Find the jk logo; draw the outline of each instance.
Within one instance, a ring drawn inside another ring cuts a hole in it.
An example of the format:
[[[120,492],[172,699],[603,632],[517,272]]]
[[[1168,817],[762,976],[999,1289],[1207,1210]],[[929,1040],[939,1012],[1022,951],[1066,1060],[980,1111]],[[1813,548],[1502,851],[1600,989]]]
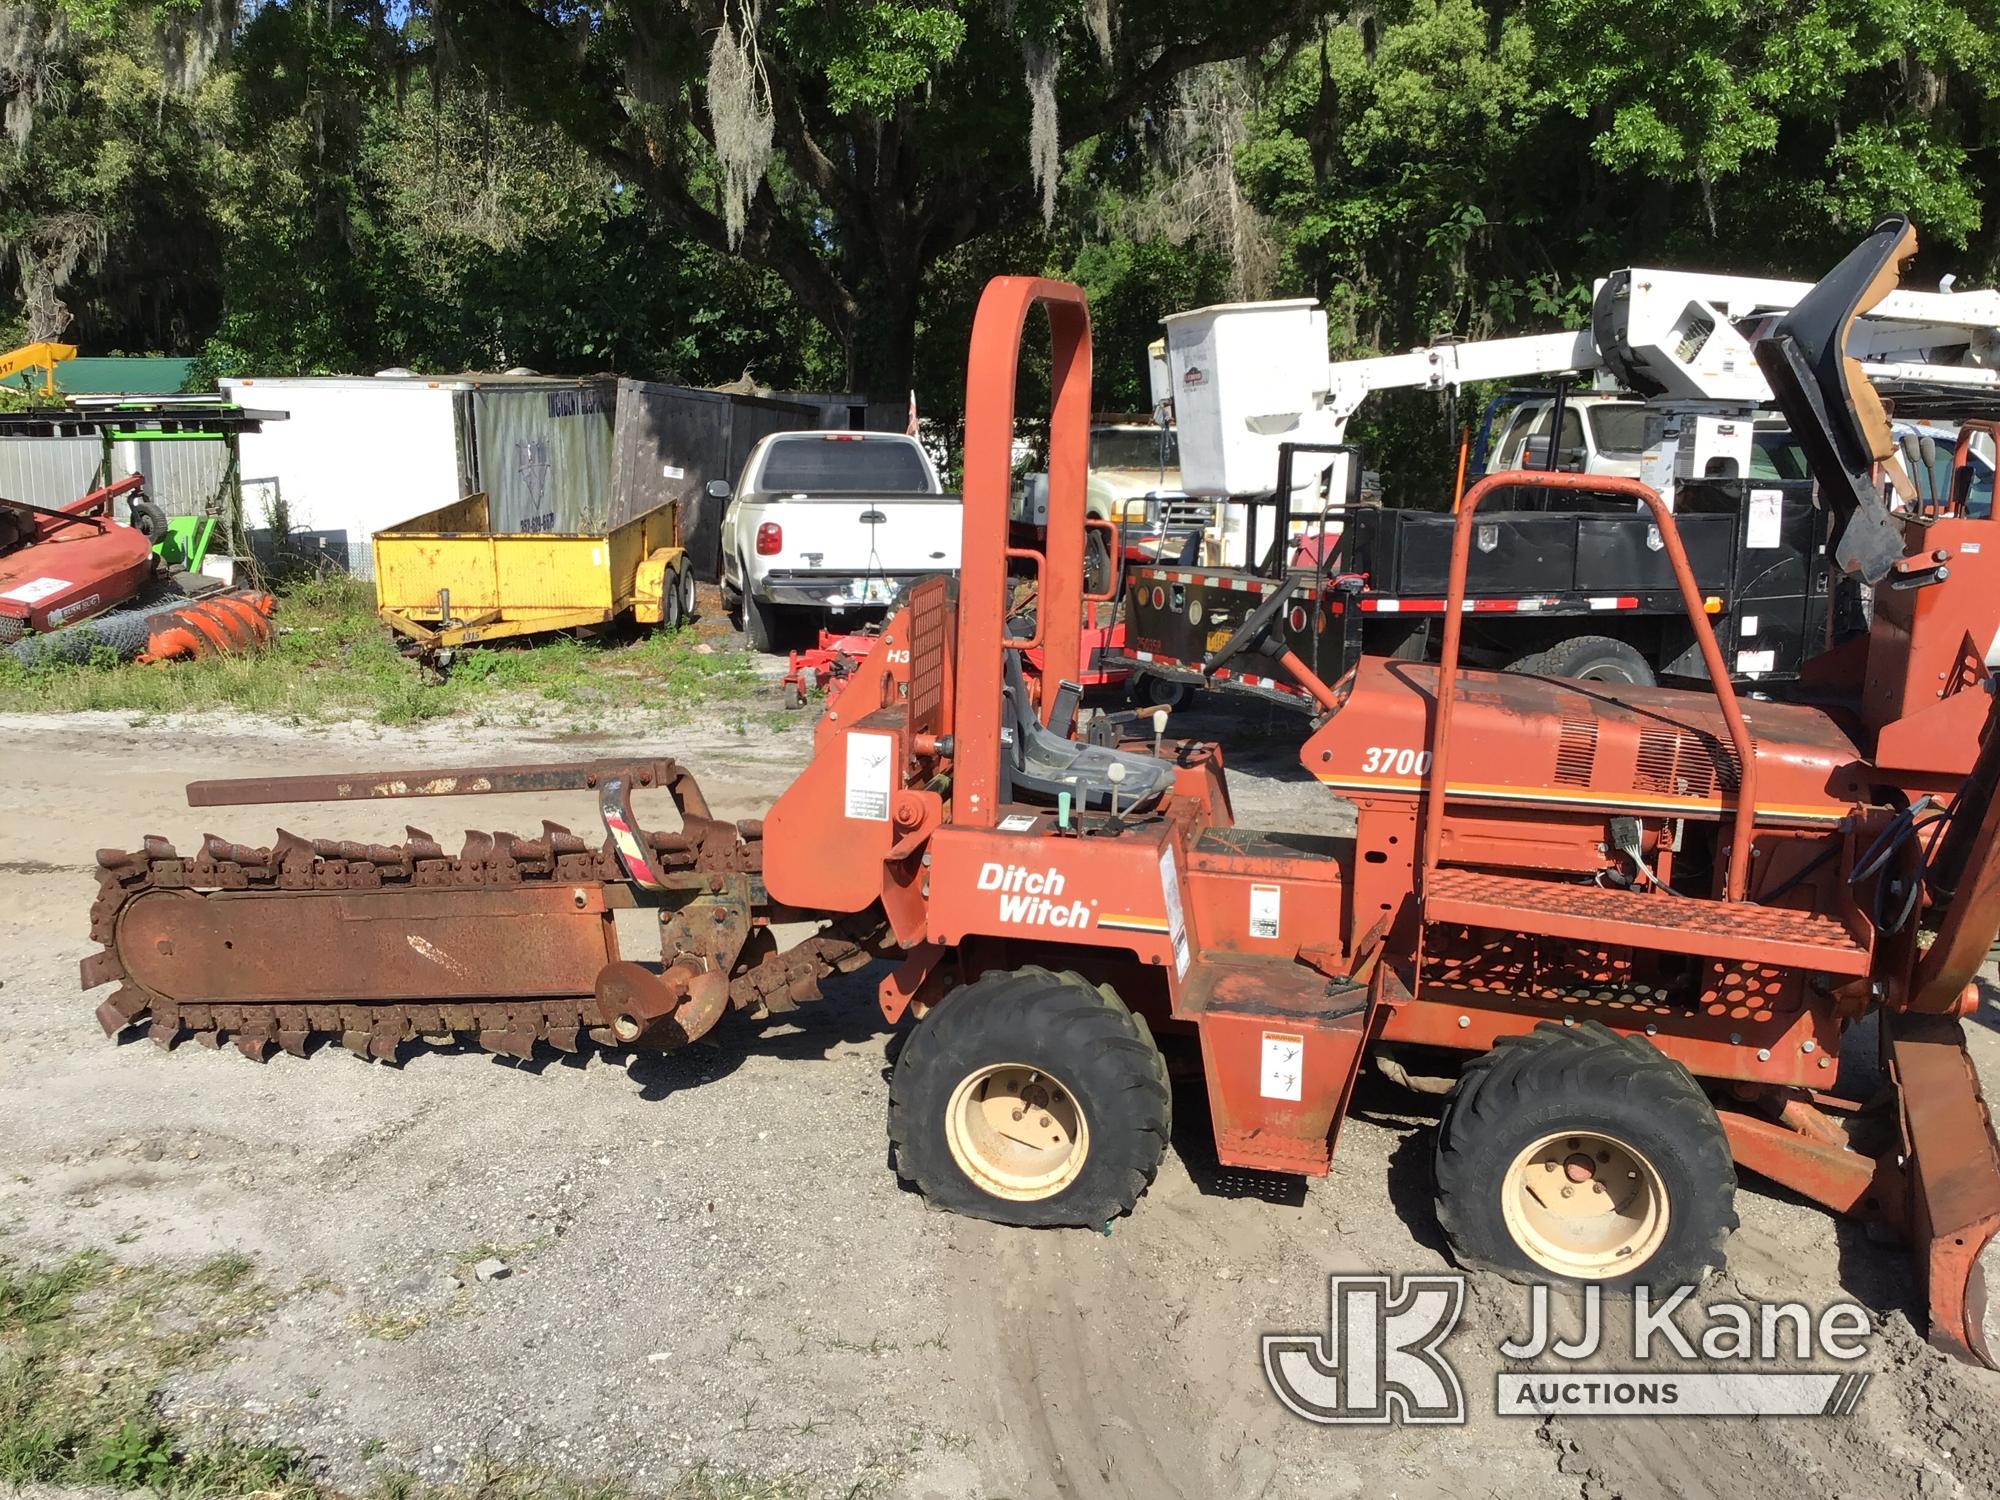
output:
[[[1268,1382],[1285,1407],[1307,1420],[1325,1424],[1463,1424],[1467,1418],[1460,1379],[1439,1348],[1457,1326],[1465,1300],[1465,1278],[1453,1275],[1406,1275],[1398,1287],[1384,1275],[1329,1276],[1329,1324],[1325,1334],[1266,1334],[1262,1340],[1263,1365]]]

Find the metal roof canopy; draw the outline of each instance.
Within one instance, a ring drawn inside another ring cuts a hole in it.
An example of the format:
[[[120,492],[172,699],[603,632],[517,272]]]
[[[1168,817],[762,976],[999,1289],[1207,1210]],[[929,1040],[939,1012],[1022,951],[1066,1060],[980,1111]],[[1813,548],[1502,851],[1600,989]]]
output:
[[[109,397],[77,399],[71,406],[0,414],[0,439],[96,438],[102,451],[93,486],[110,482],[115,444],[122,442],[216,442],[224,445],[227,464],[206,513],[219,515],[224,525],[224,545],[233,558],[250,556],[249,538],[244,524],[240,466],[240,435],[261,432],[264,422],[287,420],[287,412],[243,408],[209,394],[130,401]]]
[[[263,422],[285,420],[288,414],[282,411],[255,410],[234,406],[144,402],[111,404],[95,407],[45,409],[0,414],[0,438],[107,437],[116,440],[142,440],[225,438],[261,430]]]

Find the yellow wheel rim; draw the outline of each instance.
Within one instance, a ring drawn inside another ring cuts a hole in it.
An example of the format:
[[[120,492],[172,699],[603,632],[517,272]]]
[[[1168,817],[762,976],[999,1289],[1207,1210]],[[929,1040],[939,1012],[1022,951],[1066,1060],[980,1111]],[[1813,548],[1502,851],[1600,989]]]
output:
[[[1046,1071],[1015,1062],[984,1067],[966,1076],[954,1089],[945,1111],[946,1142],[959,1168],[987,1194],[1014,1201],[1034,1201],[1051,1197],[1074,1181],[1087,1159],[1089,1148],[1088,1122],[1070,1090]]]
[[[1607,1280],[1635,1272],[1658,1251],[1668,1231],[1668,1195],[1659,1173],[1641,1151],[1610,1135],[1583,1130],[1546,1134],[1519,1153],[1505,1175],[1502,1190],[1503,1217],[1512,1240],[1535,1264],[1559,1276],[1588,1281]]]

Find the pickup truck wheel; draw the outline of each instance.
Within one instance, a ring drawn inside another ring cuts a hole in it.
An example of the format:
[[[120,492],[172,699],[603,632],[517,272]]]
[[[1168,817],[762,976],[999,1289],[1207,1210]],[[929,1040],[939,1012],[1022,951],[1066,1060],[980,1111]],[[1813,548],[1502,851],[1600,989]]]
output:
[[[780,607],[759,601],[752,594],[744,593],[741,604],[742,628],[751,647],[762,653],[775,653],[784,649],[783,638],[784,617]]]
[[[1585,635],[1564,640],[1544,650],[1521,657],[1507,667],[1511,671],[1578,680],[1601,681],[1650,686],[1657,685],[1656,673],[1639,651],[1626,642],[1603,636]]]
[[[1156,1174],[1170,1131],[1170,1098],[1164,1064],[1143,1020],[1075,974],[1030,967],[989,974],[948,994],[920,1023],[899,1054],[890,1092],[889,1131],[894,1169],[941,1208],[1010,1225],[1099,1227],[1131,1209]]]

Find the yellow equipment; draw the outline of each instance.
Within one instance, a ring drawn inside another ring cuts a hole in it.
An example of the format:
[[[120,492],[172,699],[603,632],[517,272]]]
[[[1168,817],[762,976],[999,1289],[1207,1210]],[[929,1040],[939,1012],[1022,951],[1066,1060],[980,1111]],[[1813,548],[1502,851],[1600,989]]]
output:
[[[490,530],[487,496],[475,494],[376,534],[373,541],[378,613],[389,628],[428,649],[450,648],[529,634],[607,624],[629,612],[638,623],[676,627],[694,613],[695,580],[680,539],[674,507],[660,506],[604,534],[495,533]]]
[[[39,396],[47,402],[56,399],[55,368],[59,362],[75,358],[79,352],[75,346],[43,341],[28,344],[0,355],[0,381],[11,379],[14,375],[36,369],[43,371]]]

